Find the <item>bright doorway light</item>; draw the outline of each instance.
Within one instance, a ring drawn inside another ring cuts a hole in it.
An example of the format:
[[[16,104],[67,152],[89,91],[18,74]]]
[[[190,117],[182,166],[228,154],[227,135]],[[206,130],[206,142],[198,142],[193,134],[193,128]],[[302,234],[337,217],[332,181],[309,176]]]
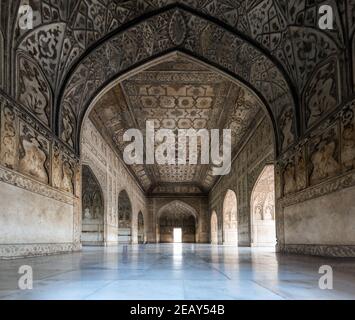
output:
[[[174,228],[173,239],[174,239],[174,243],[181,243],[182,241],[182,229],[180,228]]]

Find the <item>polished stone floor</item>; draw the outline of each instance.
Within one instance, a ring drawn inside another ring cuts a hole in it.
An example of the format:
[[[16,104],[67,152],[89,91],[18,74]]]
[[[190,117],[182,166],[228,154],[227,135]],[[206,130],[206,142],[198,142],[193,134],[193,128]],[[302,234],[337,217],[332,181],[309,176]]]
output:
[[[134,245],[104,248],[86,248],[79,253],[24,259],[0,261],[0,299],[131,299],[142,300],[169,299],[173,300],[192,299],[265,299],[269,300],[280,299],[355,299],[355,259],[333,259],[275,254],[272,249],[241,248],[222,246],[179,244],[152,245]],[[33,268],[33,290],[18,290],[19,269],[23,264]],[[333,290],[321,290],[318,283],[321,276],[318,272],[321,265],[330,265],[333,269],[334,281]]]

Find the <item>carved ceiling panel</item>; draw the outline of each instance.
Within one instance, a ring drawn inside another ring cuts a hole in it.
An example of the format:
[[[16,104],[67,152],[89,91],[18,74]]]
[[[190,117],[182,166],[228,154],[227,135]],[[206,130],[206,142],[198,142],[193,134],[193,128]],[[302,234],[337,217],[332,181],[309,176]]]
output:
[[[171,129],[175,132],[179,129],[217,129],[230,128],[232,132],[232,145],[236,147],[247,133],[256,114],[262,110],[261,104],[251,91],[242,87],[216,71],[180,54],[174,54],[165,61],[128,78],[112,89],[103,96],[94,108],[90,116],[101,132],[105,131],[107,136],[116,147],[121,154],[127,144],[123,140],[123,135],[126,130],[132,128],[139,128],[145,136],[146,121],[153,121],[155,129]],[[208,191],[217,177],[211,177],[210,165],[190,164],[188,158],[187,165],[138,165],[130,166],[145,190],[153,188],[158,192],[166,191],[169,184],[178,183],[182,192]],[[202,148],[199,143],[198,149]]]

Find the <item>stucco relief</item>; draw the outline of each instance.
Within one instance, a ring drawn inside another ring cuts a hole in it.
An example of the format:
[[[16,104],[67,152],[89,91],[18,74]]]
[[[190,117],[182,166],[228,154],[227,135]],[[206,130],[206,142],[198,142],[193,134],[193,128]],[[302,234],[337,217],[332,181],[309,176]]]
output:
[[[19,172],[27,174],[44,183],[48,184],[49,180],[49,141],[26,124],[21,122],[20,125],[20,141],[19,164]]]
[[[341,170],[339,146],[339,132],[337,125],[332,127],[325,132],[320,136],[315,137],[309,144],[309,152],[311,164],[310,173],[309,172],[310,183],[313,184],[323,180],[327,178],[332,177],[338,174]]]
[[[340,103],[338,80],[338,72],[337,61],[332,59],[331,61],[319,68],[312,78],[305,91],[305,102],[304,100],[306,111],[306,123],[307,127],[311,126],[318,120],[331,111]]]
[[[294,131],[293,113],[292,109],[287,109],[281,114],[279,122],[281,132],[281,138],[282,150],[285,150],[288,146],[292,144],[295,138]]]
[[[307,172],[306,159],[305,148],[306,147],[302,146],[297,150],[295,157],[295,179],[296,187],[297,191],[305,189],[307,186]]]
[[[74,140],[75,134],[76,120],[74,115],[71,109],[68,105],[65,104],[63,108],[63,112],[62,125],[63,129],[61,135],[61,139],[71,147],[74,147]]]
[[[354,102],[347,105],[344,109],[343,114],[342,112],[341,127],[342,149],[341,157],[343,165],[345,168],[345,170],[350,170],[355,169],[355,104]]]
[[[1,163],[8,168],[15,169],[17,164],[18,156],[18,119],[15,110],[5,101],[1,101],[1,149]]]
[[[311,41],[322,36],[315,33],[317,26],[316,12],[318,5],[331,3],[335,11],[335,30],[331,32],[324,31],[323,36],[328,35],[339,47],[343,42],[343,30],[337,2],[333,0],[310,3],[305,0],[294,2],[285,3],[272,0],[266,0],[251,4],[247,1],[242,0],[238,1],[221,0],[218,5],[212,0],[207,0],[202,2],[185,0],[173,2],[186,5],[206,15],[216,18],[242,33],[253,39],[258,43],[269,50],[284,66],[292,75],[293,79],[297,79],[299,70],[294,66],[297,62],[301,65],[304,55],[296,53],[305,52],[295,40],[301,31],[298,27],[305,25],[308,27],[306,33]],[[59,78],[62,79],[66,70],[70,67],[91,44],[127,22],[143,14],[171,4],[172,0],[164,0],[155,3],[145,0],[139,2],[121,3],[111,0],[105,5],[98,0],[91,1],[83,0],[68,4],[61,1],[56,2],[32,0],[35,18],[33,34],[37,34],[36,29],[50,31],[48,26],[46,30],[42,25],[46,24],[53,29],[56,26],[61,27],[63,21],[67,22],[66,27],[62,49],[58,53],[61,62]],[[186,23],[180,13],[175,13],[168,25],[168,33],[173,42],[180,45],[186,35]],[[15,39],[25,32],[17,28],[15,32]],[[349,19],[350,30],[354,29],[350,14]],[[321,51],[328,54],[329,48]],[[106,10],[105,6],[111,9]],[[61,23],[53,24],[60,21]],[[288,34],[292,33],[292,37]]]
[[[23,38],[18,46],[18,50],[26,52],[41,65],[41,67],[50,83],[55,87],[56,74],[60,56],[60,52],[62,49],[62,45],[65,29],[65,23],[56,23],[38,27],[38,28]]]
[[[4,43],[5,45],[5,41],[1,27],[0,29],[0,70],[5,70],[4,66],[5,56],[5,48]],[[5,72],[2,72],[0,75],[0,88],[4,88],[4,84]]]
[[[51,111],[52,105],[52,94],[46,79],[41,70],[32,60],[21,54],[18,57],[18,71],[17,75],[18,79],[17,96],[18,101],[22,104],[45,125],[50,126]]]
[[[76,168],[77,164],[76,164],[74,159],[69,156],[62,147],[58,143],[54,142],[52,149],[52,185],[57,188],[70,193],[74,193],[74,188],[77,171]]]

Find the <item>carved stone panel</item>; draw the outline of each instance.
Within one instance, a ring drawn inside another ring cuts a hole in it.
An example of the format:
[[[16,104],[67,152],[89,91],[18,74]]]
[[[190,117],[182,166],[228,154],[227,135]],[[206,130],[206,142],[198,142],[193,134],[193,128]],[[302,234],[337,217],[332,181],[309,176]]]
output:
[[[338,82],[338,73],[337,62],[332,59],[331,61],[319,68],[308,85],[304,97],[305,95],[306,121],[306,126],[308,127],[312,126],[315,122],[334,109],[340,102]]]
[[[320,135],[313,138],[310,142],[308,146],[309,161],[310,161],[309,175],[310,183],[313,184],[317,183],[327,178],[335,176],[341,172],[340,153],[340,143],[338,125],[336,124]]]
[[[18,71],[17,75],[18,79],[17,96],[18,101],[23,105],[45,125],[50,126],[52,99],[52,94],[46,79],[40,68],[30,59],[21,54],[18,57]]]
[[[18,119],[16,115],[15,111],[6,101],[1,101],[1,159],[1,163],[5,166],[11,169],[15,169],[17,165],[18,153]]]
[[[342,144],[341,153],[342,163],[345,169],[346,170],[350,170],[355,169],[355,102],[352,102],[345,107],[342,113],[341,124],[341,134]]]
[[[44,183],[48,184],[49,180],[49,160],[50,148],[48,140],[25,123],[21,121],[20,126],[19,166],[20,172],[31,176],[37,180]]]

